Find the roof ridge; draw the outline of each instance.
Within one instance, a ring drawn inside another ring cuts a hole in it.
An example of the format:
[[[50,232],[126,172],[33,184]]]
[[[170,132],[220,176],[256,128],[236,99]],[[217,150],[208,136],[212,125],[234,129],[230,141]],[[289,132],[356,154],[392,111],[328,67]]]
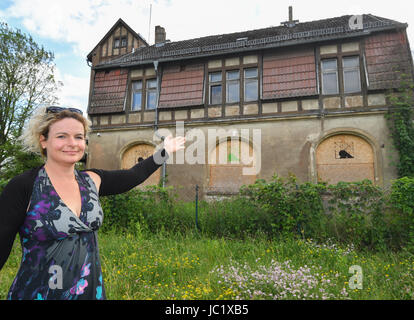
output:
[[[336,17],[303,22],[298,22],[295,26],[291,27],[281,25],[222,34],[218,34],[183,40],[166,42],[161,48],[155,44],[148,47],[138,48],[134,52],[128,53],[119,58],[102,63],[98,66],[107,66],[119,63],[120,64],[131,62],[145,61],[153,59],[160,59],[175,56],[194,56],[204,52],[224,52],[243,47],[257,47],[265,46],[267,42],[271,43],[293,40],[323,37],[341,33],[361,33],[361,30],[352,30],[347,23],[353,15],[348,14]],[[368,28],[373,29],[391,25],[405,25],[400,22],[368,14],[363,14],[364,25]],[[247,38],[242,41],[238,38]]]

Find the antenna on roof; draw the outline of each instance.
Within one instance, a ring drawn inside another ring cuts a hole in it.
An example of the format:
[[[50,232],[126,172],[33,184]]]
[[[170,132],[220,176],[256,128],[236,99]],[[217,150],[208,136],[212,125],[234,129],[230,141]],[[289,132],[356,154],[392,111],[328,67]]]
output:
[[[150,38],[151,24],[152,8],[152,4],[150,4],[150,8],[149,23],[149,28],[148,39],[148,43],[150,43]]]

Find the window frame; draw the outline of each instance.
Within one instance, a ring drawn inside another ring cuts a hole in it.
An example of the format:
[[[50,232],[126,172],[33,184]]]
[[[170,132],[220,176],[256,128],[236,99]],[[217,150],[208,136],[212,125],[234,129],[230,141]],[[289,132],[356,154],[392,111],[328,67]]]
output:
[[[328,58],[324,59],[321,59],[321,81],[322,91],[322,95],[338,95],[340,92],[339,77],[339,73],[338,58]],[[330,93],[325,93],[324,76],[326,74],[333,74],[331,73],[335,73],[336,79],[336,92]],[[336,68],[334,69],[330,69],[324,70],[323,65],[324,62],[328,61],[332,61],[335,60]]]
[[[215,71],[211,72],[208,72],[208,104],[211,105],[221,105],[223,102],[223,72],[221,71]],[[220,102],[216,103],[214,102],[213,104],[212,100],[212,96],[211,92],[212,87],[217,87],[220,86]],[[211,81],[211,75],[215,74],[220,74],[220,80],[218,81]]]
[[[243,57],[242,55],[238,57],[240,63],[226,66],[226,60],[231,57],[220,58],[221,63],[221,67],[208,67],[208,63],[206,63],[206,75],[205,80],[207,84],[205,87],[205,94],[207,98],[205,102],[205,106],[216,106],[220,105],[224,108],[228,105],[242,105],[256,103],[260,103],[261,78],[262,74],[260,58],[258,57],[257,62],[249,63],[243,63]],[[253,78],[247,78],[250,80],[257,81],[257,95],[255,100],[245,100],[245,69],[257,69],[257,76]],[[228,82],[238,82],[239,93],[238,94],[238,101],[228,101]],[[221,95],[222,93],[221,103],[212,103],[211,88],[215,85],[221,84]],[[238,71],[239,75],[238,79],[231,80],[227,80],[227,73],[233,71]],[[221,83],[219,81],[215,82],[211,81],[210,75],[215,73],[221,73],[222,77]]]
[[[113,39],[113,49],[118,49],[123,48],[128,46],[128,37],[126,36],[118,36]],[[125,44],[123,44],[123,40],[125,40]],[[118,43],[117,47],[116,44],[116,43]]]
[[[225,100],[226,104],[229,104],[240,103],[241,97],[240,91],[241,87],[240,85],[241,79],[240,69],[234,69],[232,70],[226,70],[225,77],[225,83],[226,89]],[[230,94],[229,93],[230,85],[235,85],[233,84],[237,84],[237,100],[231,101],[229,99]],[[237,72],[238,73],[238,77],[233,79],[228,79],[228,75],[233,72]]]
[[[157,79],[155,78],[149,78],[145,80],[145,102],[144,109],[147,110],[155,110],[157,106]],[[153,108],[150,108],[148,107],[149,103],[150,94],[155,94],[155,103]],[[154,81],[155,82],[155,86],[153,87],[149,87],[149,83],[153,82]]]
[[[341,97],[341,107],[346,107],[346,96],[353,96],[357,95],[362,96],[363,102],[363,106],[368,106],[367,97],[368,90],[367,87],[367,72],[364,60],[365,55],[365,46],[364,41],[360,40],[359,42],[359,48],[351,51],[342,51],[342,46],[349,42],[341,42],[336,44],[336,52],[328,53],[321,53],[317,49],[318,73],[318,77],[319,93],[321,97]],[[336,94],[325,94],[323,90],[323,82],[322,61],[328,59],[337,59],[339,92]],[[344,66],[344,59],[351,57],[358,57],[358,66],[354,70],[359,69],[359,91],[345,92],[345,80],[343,64]]]
[[[157,101],[155,100],[155,104],[154,108],[148,108],[148,99],[149,95],[148,92],[155,94],[155,99],[159,99],[158,98],[158,88],[157,78],[152,75],[136,77],[130,79],[130,83],[129,87],[130,89],[130,93],[129,112],[134,113],[138,112],[151,111],[155,110],[157,106]],[[133,97],[134,93],[133,82],[141,81],[142,85],[140,91],[141,89],[141,108],[138,110],[132,110],[133,104]],[[152,81],[155,81],[155,87],[148,88],[148,84]]]
[[[360,56],[350,55],[348,56],[343,56],[342,59],[342,65],[343,71],[342,69],[343,77],[343,90],[344,94],[350,94],[357,93],[362,91],[361,75]],[[345,79],[345,72],[348,71],[357,71],[358,79],[359,90],[347,92],[345,88],[345,84],[347,83]],[[356,58],[358,65],[354,67],[345,67],[344,64],[344,59],[349,59],[351,58]]]
[[[243,68],[243,101],[246,102],[251,102],[258,101],[259,99],[259,72],[258,67],[246,67],[248,68]],[[246,86],[247,82],[251,83],[255,82],[256,84],[256,98],[252,100],[248,100],[246,97],[246,91],[247,93]],[[248,69],[256,69],[256,76],[254,77],[246,77],[246,70],[250,70]]]
[[[143,108],[143,98],[144,94],[143,85],[143,80],[141,79],[137,80],[131,80],[131,98],[130,111],[133,112],[138,112],[142,110]],[[134,94],[137,92],[140,92],[141,94],[141,99],[139,109],[133,109],[134,98]],[[138,90],[134,90],[134,82],[141,82],[141,88]]]

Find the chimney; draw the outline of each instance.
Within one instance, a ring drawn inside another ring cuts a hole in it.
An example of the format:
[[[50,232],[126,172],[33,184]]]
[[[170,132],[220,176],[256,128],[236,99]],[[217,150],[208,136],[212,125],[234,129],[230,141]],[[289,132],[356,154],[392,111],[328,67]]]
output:
[[[289,20],[284,22],[281,22],[281,25],[283,25],[287,27],[293,27],[300,21],[298,20],[293,20],[293,10],[292,6],[289,6]]]
[[[164,28],[160,26],[156,26],[155,29],[155,44],[162,43],[166,41],[166,33]]]

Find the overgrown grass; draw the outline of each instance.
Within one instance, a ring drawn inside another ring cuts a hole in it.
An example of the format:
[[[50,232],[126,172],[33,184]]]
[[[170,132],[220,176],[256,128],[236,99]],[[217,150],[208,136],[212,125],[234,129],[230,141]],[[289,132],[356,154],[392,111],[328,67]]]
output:
[[[136,228],[126,233],[108,232],[99,234],[99,246],[106,290],[108,299],[124,300],[129,299],[190,299],[194,300],[215,299],[354,299],[414,299],[414,256],[407,251],[393,252],[383,252],[359,251],[350,246],[341,248],[332,242],[318,243],[310,239],[302,240],[285,238],[285,240],[273,241],[260,236],[237,239],[216,238],[204,236],[196,232],[178,233],[161,232],[153,233],[143,230],[138,223]],[[21,253],[20,244],[16,241],[8,261],[0,273],[0,299],[4,299],[16,273],[20,262]],[[348,269],[353,265],[359,265],[363,271],[362,289],[351,289],[349,283],[352,276]]]
[[[99,234],[100,253],[108,299],[356,299],[414,299],[414,178],[404,178],[394,181],[390,190],[383,190],[368,181],[330,185],[305,183],[299,185],[294,177],[285,179],[275,176],[270,182],[261,181],[242,189],[239,197],[213,202],[198,202],[198,231],[195,227],[195,203],[177,201],[172,188],[151,187],[145,190],[133,190],[124,194],[102,198],[101,202],[105,215],[104,222]],[[18,269],[21,255],[20,244],[16,241],[8,262],[0,273],[0,299],[4,299]],[[358,266],[362,272],[362,288],[353,287],[355,275],[350,272],[350,266]]]

